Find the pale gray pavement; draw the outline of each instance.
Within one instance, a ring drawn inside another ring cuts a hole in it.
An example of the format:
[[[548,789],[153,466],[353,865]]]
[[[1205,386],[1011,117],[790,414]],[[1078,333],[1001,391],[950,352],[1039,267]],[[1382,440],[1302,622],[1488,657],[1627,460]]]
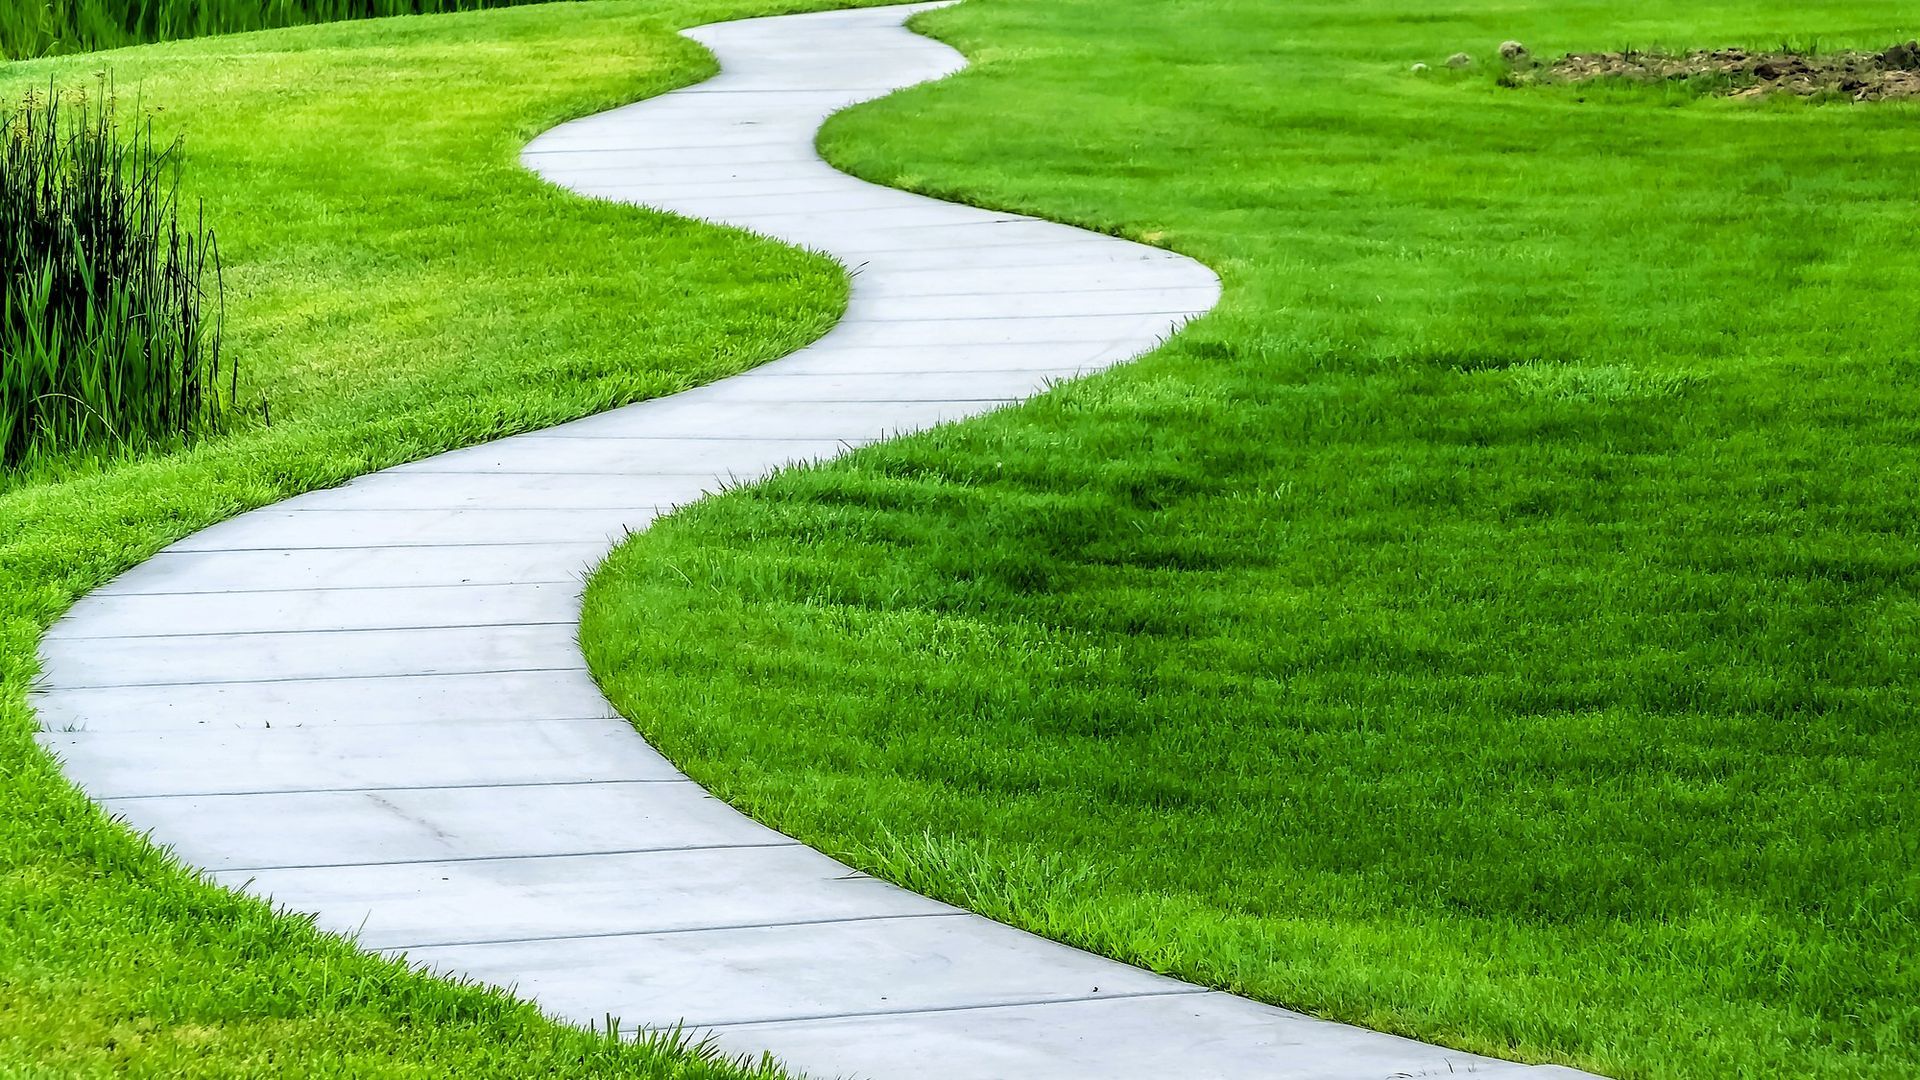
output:
[[[860,875],[734,812],[683,777],[616,716],[589,679],[575,640],[580,577],[625,532],[722,484],[988,409],[1137,355],[1217,300],[1215,275],[1177,255],[1036,220],[933,201],[849,179],[816,158],[813,132],[832,110],[959,69],[959,55],[900,26],[913,7],[897,7],[736,22],[691,31],[720,56],[723,74],[702,85],[556,128],[526,149],[528,167],[579,192],[728,223],[829,252],[858,273],[846,319],[809,349],[705,388],[394,469],[242,516],[179,543],[76,606],[42,644],[44,742],[97,801],[223,883],[317,915],[321,925],[429,967],[515,988],[557,1016],[591,1025],[612,1014],[632,1029],[688,1024],[737,1052],[769,1051],[812,1074],[903,1078],[1372,1078],[1552,1074],[1319,1020],[1168,979],[1036,938]]]

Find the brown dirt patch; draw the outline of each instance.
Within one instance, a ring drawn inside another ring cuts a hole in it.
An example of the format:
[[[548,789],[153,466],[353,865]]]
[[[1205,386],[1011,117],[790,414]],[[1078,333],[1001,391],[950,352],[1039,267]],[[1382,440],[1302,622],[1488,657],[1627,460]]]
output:
[[[1801,97],[1838,97],[1860,102],[1920,98],[1920,42],[1910,42],[1876,53],[1849,51],[1812,55],[1789,51],[1763,52],[1732,48],[1675,54],[1633,51],[1571,54],[1549,63],[1536,63],[1524,54],[1510,60],[1510,81],[1517,85],[1583,83],[1606,79],[1647,82],[1700,80],[1727,96],[1746,98],[1785,94]]]

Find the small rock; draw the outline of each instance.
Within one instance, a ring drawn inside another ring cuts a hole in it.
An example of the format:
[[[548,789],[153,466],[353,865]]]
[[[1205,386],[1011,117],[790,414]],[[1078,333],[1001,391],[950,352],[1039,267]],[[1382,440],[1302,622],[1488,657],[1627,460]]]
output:
[[[1424,73],[1429,70],[1429,66],[1423,62],[1417,62],[1412,65],[1410,70],[1416,74]]]
[[[1473,62],[1472,57],[1464,52],[1458,52],[1448,58],[1446,64],[1449,68],[1458,69],[1469,67]]]
[[[1530,58],[1529,50],[1520,42],[1513,40],[1508,40],[1501,43],[1498,48],[1499,55],[1509,63],[1517,63]]]

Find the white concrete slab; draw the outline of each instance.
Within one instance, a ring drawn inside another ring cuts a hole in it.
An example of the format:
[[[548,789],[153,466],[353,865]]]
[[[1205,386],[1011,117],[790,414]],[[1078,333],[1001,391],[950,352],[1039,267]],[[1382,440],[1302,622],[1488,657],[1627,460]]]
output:
[[[1043,1075],[1054,1080],[1380,1080],[1493,1078],[1495,1069],[1521,1068],[1513,1080],[1551,1080],[1526,1068],[1278,1010],[1220,993],[1101,998],[1059,1004],[898,1013],[887,1017],[849,1017],[720,1028],[719,1045],[732,1052],[771,1052],[790,1061],[834,1061],[846,1076],[908,1076],[940,1080]],[[1027,1072],[1035,1060],[1051,1063],[1045,1074]]]
[[[985,296],[1029,296],[1039,299],[1067,298],[1090,292],[1171,292],[1187,294],[1179,306],[1183,311],[1207,306],[1209,295],[1218,291],[1212,281],[1197,280],[1189,284],[1169,283],[1169,267],[1181,265],[1162,258],[1132,258],[1098,263],[1072,260],[1051,264],[960,270],[947,266],[913,270],[897,269],[887,259],[870,281],[863,281],[857,297],[861,300],[908,297]],[[1134,298],[1132,307],[1123,310],[1141,311],[1153,300]]]
[[[835,345],[850,348],[877,346],[904,350],[951,345],[966,346],[984,345],[1077,344],[1091,340],[1115,341],[1129,338],[1152,346],[1176,330],[1184,317],[1160,315],[1095,315],[1001,319],[902,319],[843,323],[834,332],[840,336]]]
[[[1008,289],[1003,291],[959,294],[890,296],[866,293],[856,294],[846,314],[846,322],[940,319],[981,319],[1104,316],[1129,316],[1149,312],[1183,317],[1198,307],[1209,306],[1218,297],[1218,290],[1211,286],[1167,288],[1091,289],[1048,293]]]
[[[833,343],[832,347],[810,349],[735,378],[742,379],[787,375],[873,373],[945,375],[1071,367],[1101,370],[1138,355],[1139,343],[1118,340],[1102,342],[1005,343],[982,345],[866,345]]]
[[[705,388],[705,400],[716,404],[781,403],[789,405],[812,404],[864,404],[878,402],[928,402],[963,403],[990,409],[1021,400],[1043,389],[1050,382],[1076,377],[1091,369],[1083,367],[1058,367],[1000,372],[960,372],[937,374],[818,374],[768,372],[756,378],[737,377]]]
[[[879,410],[866,403],[847,404],[747,401],[731,402],[724,411],[736,431],[754,440],[779,440],[805,445],[827,442],[844,450],[846,444],[868,443],[902,431],[917,430],[974,416],[992,409],[995,404],[972,401],[909,400]],[[711,388],[702,388],[674,397],[672,409],[660,409],[639,425],[614,412],[556,428],[546,435],[524,437],[530,440],[596,438],[629,441],[629,453],[645,453],[649,442],[677,438],[723,441],[728,436],[715,434],[712,422],[716,409],[709,398]]]
[[[900,28],[913,6],[803,15],[702,27],[690,33],[717,53],[723,72],[709,83],[563,125],[529,144],[526,166],[585,195],[706,217],[830,253],[853,273],[849,317],[810,347],[730,381],[368,476],[234,519],[174,546],[76,606],[41,644],[40,740],[102,805],[230,886],[266,896],[415,963],[515,988],[555,1014],[586,1024],[616,1014],[632,1029],[691,1021],[742,1054],[770,1050],[811,1074],[900,1078],[1246,1077],[1333,1080],[1513,1072],[1520,1067],[1325,1022],[1174,981],[1025,934],[869,879],[744,817],[689,782],[614,715],[588,676],[576,642],[579,578],[628,529],[723,485],[984,411],[1141,354],[1216,302],[1215,275],[1176,254],[1017,215],[941,203],[845,178],[813,155],[816,127],[835,109],[959,69],[959,54]]]
[[[188,595],[94,594],[75,604],[74,617],[53,628],[47,640],[72,640],[81,633],[103,637],[178,637],[183,629],[210,634],[361,630],[555,623],[578,619],[581,586],[573,582],[243,592],[214,592]]]
[[[197,729],[226,730],[299,727],[464,726],[488,721],[516,721],[532,724],[615,715],[581,664],[575,663],[553,670],[277,680],[258,682],[218,682],[46,690],[31,695],[43,730],[54,733],[81,731],[150,736],[124,740],[128,747],[138,748],[170,733]]]
[[[759,438],[742,427],[716,427],[710,436],[695,439],[649,438],[637,424],[632,438],[589,446],[564,441],[569,426],[553,429],[555,436],[528,436],[445,454],[401,467],[400,471],[424,473],[465,473],[486,472],[594,475],[657,476],[667,475],[696,477],[705,482],[724,477],[759,477],[786,464],[822,460],[846,452],[844,440],[828,438],[774,440]]]
[[[859,237],[859,252],[848,252],[848,265],[868,267],[872,271],[923,271],[947,268],[959,272],[1043,266],[1061,268],[1060,280],[1065,284],[1076,278],[1069,264],[1091,268],[1148,263],[1164,264],[1167,284],[1205,284],[1212,275],[1173,253],[1104,236],[1081,234],[1068,239],[973,246],[965,244],[967,237],[932,235],[887,238]]]
[[[507,509],[526,510],[577,510],[673,506],[692,501],[713,490],[710,482],[699,476],[583,476],[560,474],[537,474],[479,477],[385,472],[377,482],[349,484],[342,488],[313,493],[279,504],[284,509],[357,510]]]
[[[295,550],[307,548],[348,548],[569,543],[586,538],[617,539],[648,524],[658,512],[653,506],[600,509],[369,509],[357,507],[327,509],[311,504],[295,511],[269,507],[205,530],[173,546],[177,552]]]
[[[491,546],[444,545],[439,547],[205,552],[164,551],[99,590],[102,595],[171,595],[229,591],[240,592],[495,584],[578,583],[609,549],[604,541],[597,540],[535,545]]]
[[[517,718],[452,724],[413,724],[379,727],[326,725],[172,730],[130,740],[124,731],[51,732],[40,735],[41,744],[60,759],[67,774],[102,799],[188,795],[367,790],[398,788],[550,784],[683,779],[664,758],[636,737],[625,719],[573,720],[533,723]]]
[[[528,993],[562,1016],[589,1023],[610,1013],[628,1026],[671,1027],[682,1022],[693,1028],[757,1021],[893,1013],[1084,999],[1101,995],[1192,993],[1195,989],[1135,968],[1115,964],[973,916],[890,919],[417,949],[408,951],[409,960],[427,967],[460,972]],[[732,977],[717,979],[706,973],[716,968]]]
[[[495,941],[521,941],[952,913],[956,910],[858,873],[801,845],[229,872],[216,879],[300,911],[322,911],[328,928],[354,934],[367,948],[404,949]]]
[[[122,637],[89,637],[79,633],[42,642],[40,685],[49,690],[126,686],[195,685],[293,680],[530,671],[584,666],[572,637],[574,622],[416,629]]]
[[[789,843],[685,781],[440,788],[395,788],[367,791],[101,799],[101,805],[193,864],[214,871],[463,859],[477,859]]]

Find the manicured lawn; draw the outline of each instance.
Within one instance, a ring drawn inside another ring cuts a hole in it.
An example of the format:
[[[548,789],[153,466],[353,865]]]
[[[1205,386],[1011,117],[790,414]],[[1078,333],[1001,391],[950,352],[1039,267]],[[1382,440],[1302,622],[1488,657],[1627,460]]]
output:
[[[1227,279],[1222,308],[1148,359],[997,416],[860,453],[683,510],[625,546],[591,587],[585,640],[616,703],[696,778],[773,825],[906,883],[1079,945],[1316,1013],[1527,1060],[1569,1062],[1621,1077],[1909,1077],[1920,1073],[1920,795],[1913,768],[1920,619],[1920,381],[1914,365],[1916,108],[1741,104],[1652,91],[1506,90],[1484,59],[1507,37],[1537,51],[1804,41],[1877,48],[1920,32],[1912,6],[1876,0],[1677,5],[1640,0],[1435,7],[1396,0],[997,0],[927,15],[921,24],[974,57],[972,73],[841,116],[823,139],[830,158],[868,178],[1154,240],[1205,260]],[[1480,74],[1409,73],[1462,48],[1482,55]]]
[[[125,1071],[139,1075],[737,1075],[682,1054],[622,1046],[550,1023],[508,997],[419,977],[199,881],[94,810],[33,744],[26,697],[37,636],[73,599],[171,541],[231,514],[376,468],[710,380],[794,348],[831,325],[845,296],[842,272],[824,260],[715,229],[575,198],[545,187],[515,163],[522,142],[554,122],[705,77],[710,62],[673,27],[769,10],[775,4],[652,0],[642,3],[552,5],[470,16],[350,24],[168,45],[0,68],[0,95],[15,100],[31,86],[83,84],[109,71],[128,111],[137,99],[164,133],[188,137],[187,185],[204,198],[227,257],[229,355],[241,362],[254,412],[232,434],[165,457],[51,460],[0,481],[0,1074],[63,1076]]]

